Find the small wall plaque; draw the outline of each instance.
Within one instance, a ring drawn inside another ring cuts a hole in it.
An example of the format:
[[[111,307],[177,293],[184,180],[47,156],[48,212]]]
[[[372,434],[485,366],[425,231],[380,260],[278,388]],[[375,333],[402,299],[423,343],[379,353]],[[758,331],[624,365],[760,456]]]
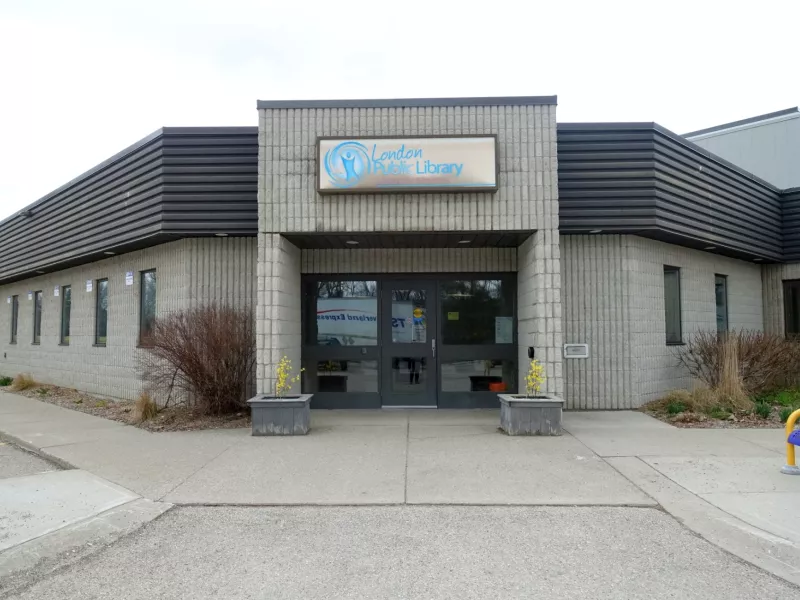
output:
[[[568,359],[589,358],[589,351],[588,344],[564,344],[563,349],[563,358]]]

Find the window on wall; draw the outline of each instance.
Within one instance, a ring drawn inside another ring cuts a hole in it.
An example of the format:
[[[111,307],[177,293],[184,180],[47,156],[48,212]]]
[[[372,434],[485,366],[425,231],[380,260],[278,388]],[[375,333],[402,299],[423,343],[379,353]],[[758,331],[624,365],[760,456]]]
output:
[[[33,344],[40,344],[41,340],[42,307],[43,301],[43,295],[42,291],[36,291],[34,294],[33,334]]]
[[[676,267],[664,266],[664,293],[665,315],[666,344],[682,344],[681,307],[680,269]]]
[[[716,274],[715,279],[716,318],[718,333],[723,333],[728,331],[728,304],[727,281],[727,276]]]
[[[441,311],[440,318],[443,344],[456,345],[513,344],[514,315],[513,300],[504,282],[499,279],[485,280],[457,280],[443,281],[440,288],[441,298]]]
[[[61,319],[60,342],[61,345],[69,345],[70,341],[70,330],[71,308],[71,286],[61,286]]]
[[[787,337],[800,335],[800,280],[788,280],[783,282],[784,300],[785,333]]]
[[[378,308],[377,281],[356,281],[320,281],[312,283],[311,296],[315,306],[311,312],[312,323],[307,329],[307,342],[312,345],[337,347],[346,346],[377,346],[378,330],[377,312]]]
[[[105,346],[107,342],[108,318],[108,279],[101,279],[96,281],[96,311],[95,334],[95,345],[101,346]]]
[[[152,331],[156,315],[156,270],[142,271],[140,277],[140,318],[139,343],[146,346]]]
[[[10,344],[17,344],[17,338],[19,315],[19,296],[15,295],[16,296],[12,296],[11,311],[11,333]]]

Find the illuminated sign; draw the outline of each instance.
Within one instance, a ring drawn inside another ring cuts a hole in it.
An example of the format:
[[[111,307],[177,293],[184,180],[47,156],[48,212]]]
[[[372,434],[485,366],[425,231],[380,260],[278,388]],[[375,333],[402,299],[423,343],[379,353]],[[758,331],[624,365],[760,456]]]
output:
[[[318,190],[321,194],[350,193],[441,192],[497,191],[496,135],[478,136],[409,137],[391,138],[319,138],[317,151],[318,171]]]

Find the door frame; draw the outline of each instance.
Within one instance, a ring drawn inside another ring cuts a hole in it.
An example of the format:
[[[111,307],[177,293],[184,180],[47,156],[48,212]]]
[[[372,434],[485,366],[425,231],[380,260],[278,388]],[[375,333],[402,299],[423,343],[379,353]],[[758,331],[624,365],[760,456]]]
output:
[[[309,344],[307,338],[310,326],[316,323],[316,315],[311,313],[311,300],[308,296],[309,286],[321,281],[376,281],[378,314],[382,317],[382,295],[386,285],[396,281],[429,281],[433,287],[436,316],[436,358],[430,375],[434,382],[438,408],[495,408],[500,405],[495,392],[442,392],[441,387],[441,376],[440,369],[443,362],[487,359],[486,345],[445,345],[441,343],[440,284],[441,280],[478,279],[502,279],[509,288],[513,311],[513,344],[494,345],[490,358],[513,361],[518,374],[518,332],[517,271],[486,271],[409,273],[306,273],[302,274],[301,315],[301,341],[302,363],[307,370],[303,383],[303,392],[314,394],[311,403],[312,408],[318,409],[383,408],[381,395],[386,375],[383,371],[382,351],[384,336],[384,326],[378,325],[376,346],[338,347],[333,351],[332,347]],[[376,361],[378,383],[376,392],[319,393],[308,389],[305,380],[309,367],[317,361],[329,359],[334,353],[341,360]]]
[[[379,309],[381,333],[380,351],[381,355],[380,385],[381,402],[383,407],[415,407],[438,408],[438,368],[435,351],[438,331],[438,282],[434,280],[425,280],[414,277],[409,279],[394,278],[386,279],[380,291],[380,305]],[[406,289],[426,291],[425,312],[425,329],[426,337],[424,343],[412,342],[394,342],[392,338],[394,323],[392,312],[393,299],[390,291],[401,287]],[[425,376],[420,387],[415,387],[415,394],[408,394],[392,391],[395,375],[393,364],[405,359],[408,363],[408,371],[410,379],[425,369]],[[420,357],[421,365],[408,361]]]

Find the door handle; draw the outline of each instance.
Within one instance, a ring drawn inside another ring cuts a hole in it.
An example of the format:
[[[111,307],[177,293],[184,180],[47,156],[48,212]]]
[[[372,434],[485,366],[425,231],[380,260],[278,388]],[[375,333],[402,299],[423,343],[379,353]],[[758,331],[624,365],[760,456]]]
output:
[[[436,357],[436,339],[434,338],[432,338],[432,358],[435,359]]]

